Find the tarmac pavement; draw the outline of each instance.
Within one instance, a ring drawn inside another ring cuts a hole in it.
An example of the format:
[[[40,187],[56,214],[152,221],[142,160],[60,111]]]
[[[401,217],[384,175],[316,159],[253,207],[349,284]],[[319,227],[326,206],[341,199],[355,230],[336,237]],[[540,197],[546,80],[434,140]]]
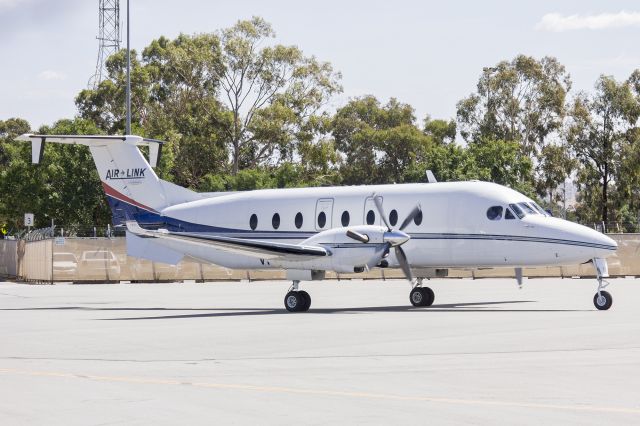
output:
[[[313,297],[310,312],[289,314],[282,305],[288,282],[67,285],[33,285],[0,283],[0,424],[86,425],[91,424],[413,424],[640,424],[640,279],[613,279],[609,288],[614,300],[610,311],[597,311],[592,304],[596,280],[562,279],[527,279],[521,291],[511,279],[460,280],[452,279],[429,281],[437,296],[433,307],[416,309],[409,305],[409,284],[399,281],[315,282],[301,285]]]

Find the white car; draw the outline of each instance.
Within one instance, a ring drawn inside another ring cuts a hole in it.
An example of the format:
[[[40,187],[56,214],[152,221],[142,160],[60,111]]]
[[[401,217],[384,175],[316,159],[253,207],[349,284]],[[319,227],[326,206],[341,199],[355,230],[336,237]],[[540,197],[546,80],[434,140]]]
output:
[[[119,263],[114,253],[109,250],[92,250],[92,251],[83,251],[78,267],[78,278],[81,280],[119,280],[121,271]]]
[[[75,254],[66,252],[53,253],[53,279],[57,281],[62,281],[66,280],[73,281],[77,276],[78,260]]]

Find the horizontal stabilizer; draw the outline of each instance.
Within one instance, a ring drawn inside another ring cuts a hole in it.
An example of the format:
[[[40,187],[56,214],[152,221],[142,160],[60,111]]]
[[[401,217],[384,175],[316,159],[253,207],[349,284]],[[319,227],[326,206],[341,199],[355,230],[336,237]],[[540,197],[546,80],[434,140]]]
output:
[[[127,255],[133,257],[145,259],[155,262],[176,265],[184,258],[183,254],[156,243],[153,239],[140,237],[130,232],[127,232],[126,237]]]
[[[22,141],[27,141],[32,143],[32,163],[37,164],[41,161],[43,149],[46,142],[65,144],[78,144],[92,147],[103,146],[116,143],[123,143],[136,146],[149,146],[149,163],[151,167],[155,168],[160,160],[163,141],[153,139],[143,138],[139,136],[130,135],[45,135],[23,134],[16,139]]]

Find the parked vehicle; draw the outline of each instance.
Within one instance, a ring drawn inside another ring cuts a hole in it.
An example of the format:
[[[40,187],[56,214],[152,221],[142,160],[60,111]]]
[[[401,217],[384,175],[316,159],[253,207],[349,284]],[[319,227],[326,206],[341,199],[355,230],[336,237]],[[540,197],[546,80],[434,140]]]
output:
[[[91,251],[84,251],[81,256],[79,264],[78,278],[81,280],[119,280],[121,268],[119,263],[114,253],[109,250],[93,250]]]
[[[55,280],[67,280],[72,281],[77,278],[78,266],[78,260],[75,254],[66,252],[53,253],[53,276]]]

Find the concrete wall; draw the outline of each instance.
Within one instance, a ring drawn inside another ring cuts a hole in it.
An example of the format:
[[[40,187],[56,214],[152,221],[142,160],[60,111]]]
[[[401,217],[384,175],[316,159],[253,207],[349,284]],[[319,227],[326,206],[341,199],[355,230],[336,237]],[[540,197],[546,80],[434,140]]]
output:
[[[187,280],[210,281],[247,279],[252,280],[276,280],[285,279],[285,271],[278,270],[250,271],[232,270],[213,265],[207,265],[185,260],[175,266],[152,262],[127,256],[125,238],[57,238],[48,240],[29,242],[6,242],[11,244],[0,245],[0,274],[4,270],[17,272],[5,274],[19,276],[22,280],[41,282],[66,281],[80,282],[159,281],[178,281]],[[619,248],[616,254],[608,258],[609,271],[612,276],[640,276],[640,234],[613,234],[609,235],[618,242]],[[595,276],[594,269],[591,264],[560,267],[536,268],[524,268],[524,275],[530,277],[548,277]],[[358,274],[343,274],[327,273],[327,279],[399,279],[404,277],[400,270],[388,269],[375,269],[369,272]],[[481,270],[448,270],[448,276],[452,278],[471,277],[475,278],[504,277],[514,277],[514,269],[483,269]],[[436,271],[416,271],[416,277]],[[12,259],[12,253],[17,254]]]

